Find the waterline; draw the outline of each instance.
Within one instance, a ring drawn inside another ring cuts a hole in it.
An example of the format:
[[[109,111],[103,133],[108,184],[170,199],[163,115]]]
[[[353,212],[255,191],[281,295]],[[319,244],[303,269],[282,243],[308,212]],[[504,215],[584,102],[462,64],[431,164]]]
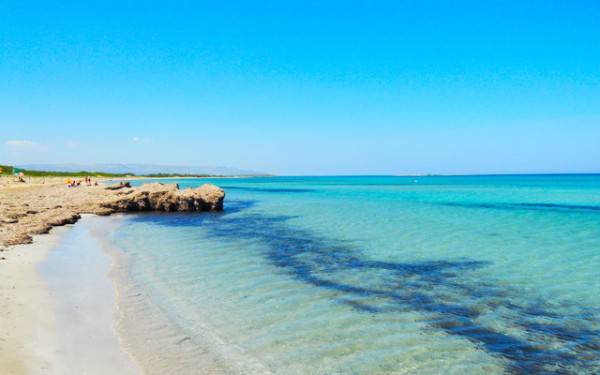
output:
[[[111,239],[125,258],[123,272],[131,286],[123,306],[144,305],[129,315],[141,322],[148,318],[150,330],[125,335],[140,338],[134,346],[143,347],[143,336],[157,332],[156,347],[167,353],[189,345],[190,357],[202,358],[207,369],[224,372],[249,371],[293,374],[372,373],[596,373],[600,367],[600,283],[596,275],[600,260],[600,216],[594,208],[600,201],[600,179],[567,177],[567,181],[517,177],[476,180],[445,179],[414,184],[389,178],[283,178],[219,181],[228,194],[224,214],[153,214],[128,216],[114,232]],[[198,365],[180,358],[178,370],[184,373]],[[205,182],[185,180],[181,187]]]

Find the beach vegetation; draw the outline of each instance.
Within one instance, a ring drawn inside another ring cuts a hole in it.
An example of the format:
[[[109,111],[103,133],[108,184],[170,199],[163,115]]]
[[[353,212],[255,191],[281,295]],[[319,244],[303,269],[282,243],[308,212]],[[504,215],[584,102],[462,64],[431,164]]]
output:
[[[54,171],[32,170],[18,168],[18,172],[23,172],[25,176],[40,177],[83,177],[87,176],[113,178],[124,178],[140,176],[140,177],[161,178],[193,177],[195,178],[212,177],[225,177],[222,175],[200,174],[163,173],[158,173],[138,175],[131,173],[111,173],[95,171]],[[15,167],[8,165],[0,165],[0,174],[5,175],[11,175],[15,172]]]

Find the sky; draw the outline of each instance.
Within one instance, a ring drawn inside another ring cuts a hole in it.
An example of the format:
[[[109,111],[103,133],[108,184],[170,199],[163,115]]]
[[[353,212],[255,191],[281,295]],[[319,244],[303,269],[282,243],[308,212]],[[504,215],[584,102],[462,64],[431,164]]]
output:
[[[138,163],[228,166],[284,175],[546,173],[600,172],[600,3],[596,1],[208,1],[76,1],[44,2],[3,0],[0,4],[0,164],[53,163]]]

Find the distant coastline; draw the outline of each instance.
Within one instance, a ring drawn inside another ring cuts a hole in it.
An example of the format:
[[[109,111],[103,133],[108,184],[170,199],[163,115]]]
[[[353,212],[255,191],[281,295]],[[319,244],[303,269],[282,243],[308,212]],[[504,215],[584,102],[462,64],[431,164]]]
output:
[[[50,170],[34,169],[20,168],[10,165],[0,165],[0,174],[5,176],[18,175],[21,173],[25,176],[32,177],[81,177],[90,176],[98,178],[106,178],[137,179],[151,178],[155,179],[162,178],[230,178],[253,177],[267,177],[273,175],[265,174],[242,174],[234,175],[214,174],[192,173],[154,173],[138,174],[130,172],[122,173],[118,173],[96,170],[83,170],[73,171],[54,169]]]
[[[153,176],[157,175],[182,176],[245,176],[268,175],[267,173],[260,171],[229,167],[213,166],[177,165],[147,164],[138,164],[124,163],[122,164],[24,164],[15,166],[26,170],[47,171],[60,171],[70,173],[84,171],[96,171],[107,174],[122,175]]]

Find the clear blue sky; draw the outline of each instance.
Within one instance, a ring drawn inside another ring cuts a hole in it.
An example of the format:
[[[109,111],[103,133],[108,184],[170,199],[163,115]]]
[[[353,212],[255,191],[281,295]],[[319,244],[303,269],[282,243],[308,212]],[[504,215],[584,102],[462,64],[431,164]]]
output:
[[[36,2],[0,1],[0,161],[12,163],[117,162],[218,165],[252,169],[280,174],[371,174],[553,172],[600,172],[600,3],[596,1],[258,1],[196,1],[178,2],[88,1]]]

